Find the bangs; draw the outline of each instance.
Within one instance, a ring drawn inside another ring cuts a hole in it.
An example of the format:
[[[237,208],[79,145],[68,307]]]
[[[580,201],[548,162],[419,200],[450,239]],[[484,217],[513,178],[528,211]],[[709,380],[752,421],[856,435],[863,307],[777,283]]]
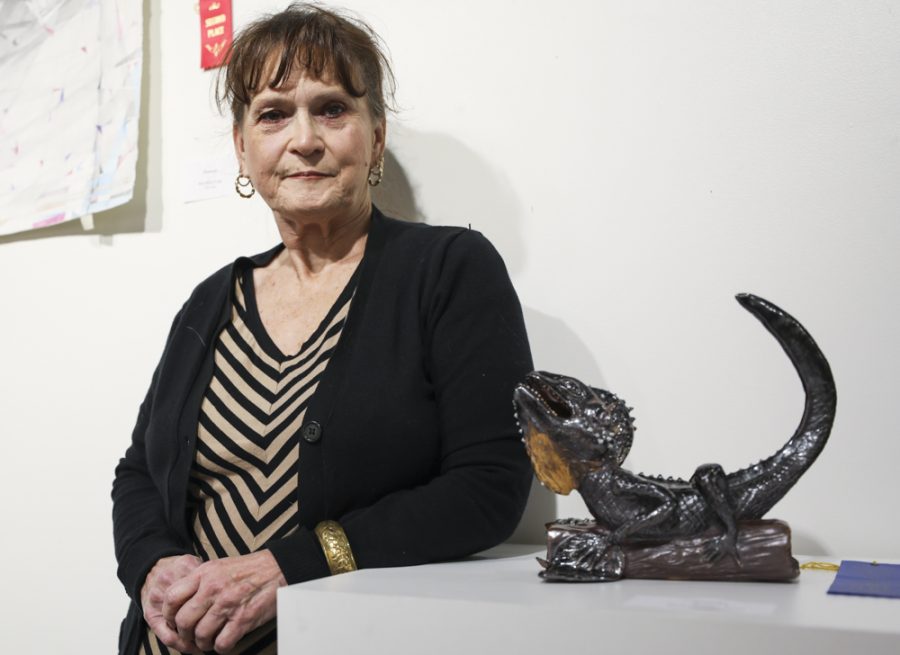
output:
[[[220,110],[229,105],[235,122],[239,124],[253,97],[265,88],[278,89],[297,71],[314,79],[339,84],[351,95],[358,98],[367,97],[370,110],[375,118],[383,118],[385,111],[382,84],[382,70],[391,71],[386,59],[375,45],[377,38],[366,25],[312,7],[299,11],[287,11],[260,20],[248,26],[235,40],[230,49],[227,67],[221,71],[216,90],[216,100]]]
[[[293,43],[272,44],[272,49],[249,58],[249,65],[239,68],[229,89],[232,99],[245,106],[249,105],[252,98],[266,87],[276,89],[282,86],[291,76],[295,69],[316,80],[339,83],[350,95],[358,98],[366,96],[367,90],[361,81],[363,77],[350,62],[332,49],[319,43],[311,43],[296,37]]]

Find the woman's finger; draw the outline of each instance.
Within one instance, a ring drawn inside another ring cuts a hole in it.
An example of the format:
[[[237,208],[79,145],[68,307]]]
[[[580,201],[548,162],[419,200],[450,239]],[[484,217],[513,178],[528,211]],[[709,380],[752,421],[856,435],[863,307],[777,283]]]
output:
[[[207,611],[194,627],[194,641],[200,649],[206,651],[213,650],[219,635],[227,622],[227,616],[212,609],[211,611]],[[177,620],[181,619],[180,612]]]
[[[161,614],[157,614],[147,619],[147,623],[150,628],[163,644],[182,653],[201,653],[195,643],[186,640],[182,638],[173,630],[167,626]]]
[[[176,627],[176,622],[175,617],[184,604],[197,593],[200,583],[200,577],[195,572],[170,585],[164,596],[161,611],[163,617],[167,625],[174,630]],[[196,618],[198,621],[202,614]],[[203,609],[204,613],[208,607]]]
[[[237,644],[252,628],[245,623],[236,621],[228,621],[221,630],[215,640],[214,645],[216,653],[228,654]]]
[[[195,627],[209,612],[215,602],[214,597],[197,594],[190,598],[180,607],[175,615],[174,620],[175,629],[181,638],[191,642],[196,643],[195,632]]]

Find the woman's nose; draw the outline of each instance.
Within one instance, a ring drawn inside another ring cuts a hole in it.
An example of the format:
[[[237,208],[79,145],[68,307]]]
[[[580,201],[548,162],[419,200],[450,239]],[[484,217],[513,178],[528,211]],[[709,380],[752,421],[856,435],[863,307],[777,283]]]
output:
[[[316,123],[313,117],[307,112],[297,111],[294,115],[290,128],[291,130],[291,138],[289,146],[291,150],[303,156],[307,156],[313,154],[322,149],[323,143]]]

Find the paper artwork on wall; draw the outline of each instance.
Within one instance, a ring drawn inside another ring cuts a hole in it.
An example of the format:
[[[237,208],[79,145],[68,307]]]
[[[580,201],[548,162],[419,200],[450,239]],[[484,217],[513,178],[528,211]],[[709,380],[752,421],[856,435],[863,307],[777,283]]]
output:
[[[132,198],[137,154],[142,58],[142,0],[0,0],[0,143],[0,235],[44,227],[121,205]]]

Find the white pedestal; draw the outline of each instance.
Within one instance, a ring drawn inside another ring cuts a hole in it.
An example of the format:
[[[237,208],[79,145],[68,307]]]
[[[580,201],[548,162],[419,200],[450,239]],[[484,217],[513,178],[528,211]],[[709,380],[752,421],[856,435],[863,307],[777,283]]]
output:
[[[705,655],[771,655],[775,653],[845,654],[900,654],[900,600],[826,595],[834,573],[803,570],[797,583],[745,583],[627,580],[611,583],[570,584],[546,583],[539,579],[535,548],[504,546],[466,561],[396,569],[366,570],[296,585],[278,591],[278,639],[280,655],[307,655],[317,653],[416,655],[457,655],[471,653],[572,655],[645,653]]]

